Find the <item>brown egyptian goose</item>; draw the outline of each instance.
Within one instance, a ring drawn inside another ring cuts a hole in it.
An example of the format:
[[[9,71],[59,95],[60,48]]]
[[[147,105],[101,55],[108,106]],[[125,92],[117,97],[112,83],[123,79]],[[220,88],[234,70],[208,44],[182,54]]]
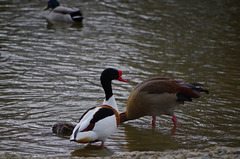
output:
[[[180,104],[184,104],[184,101],[192,101],[192,98],[199,98],[202,92],[209,93],[209,91],[200,87],[203,85],[199,83],[189,83],[168,78],[162,78],[159,77],[155,78],[149,79],[137,85],[133,90],[128,98],[126,111],[120,114],[120,124],[126,121],[131,120],[137,119],[144,116],[152,116],[152,126],[155,127],[156,117],[163,114],[172,116],[172,120],[174,124],[174,128],[178,127],[177,126],[177,120],[174,114],[174,110],[176,106]]]

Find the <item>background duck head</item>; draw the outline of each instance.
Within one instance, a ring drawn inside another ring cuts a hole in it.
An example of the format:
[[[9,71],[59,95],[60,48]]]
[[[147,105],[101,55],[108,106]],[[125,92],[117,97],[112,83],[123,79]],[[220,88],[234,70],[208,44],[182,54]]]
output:
[[[47,6],[44,7],[44,10],[51,9],[49,8],[53,9],[61,5],[60,4],[57,0],[49,0]]]

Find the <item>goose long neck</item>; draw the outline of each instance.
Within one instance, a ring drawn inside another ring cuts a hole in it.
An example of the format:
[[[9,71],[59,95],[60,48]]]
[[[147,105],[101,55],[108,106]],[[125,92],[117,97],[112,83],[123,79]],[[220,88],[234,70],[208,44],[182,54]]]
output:
[[[105,94],[106,101],[113,95],[111,81],[103,81],[105,82],[101,81],[102,86],[104,90]]]

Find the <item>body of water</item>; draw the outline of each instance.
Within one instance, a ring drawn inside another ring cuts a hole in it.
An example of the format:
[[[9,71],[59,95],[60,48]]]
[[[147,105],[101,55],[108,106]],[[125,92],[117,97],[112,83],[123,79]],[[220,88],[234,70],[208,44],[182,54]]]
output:
[[[66,156],[107,156],[132,151],[158,151],[179,149],[204,148],[217,145],[229,146],[233,147],[240,146],[240,102],[239,98],[240,86],[240,25],[239,21],[240,9],[240,2],[236,0],[207,0],[203,1],[195,0],[149,0],[141,1],[137,0],[103,1],[94,0],[60,1],[62,5],[79,8],[83,12],[84,19],[81,24],[68,25],[48,23],[44,17],[48,12],[41,10],[48,2],[41,0],[36,1],[20,0],[1,0],[0,6],[0,151],[21,154],[25,156]],[[178,127],[174,136],[171,132],[172,124],[171,117],[167,116],[157,117],[157,125],[154,131],[151,126],[151,117],[146,117],[121,124],[116,132],[106,141],[104,149],[99,148],[100,142],[89,145],[70,142],[68,138],[59,137],[52,133],[51,128],[56,122],[68,122],[76,124],[81,115],[90,107],[102,104],[104,97],[99,78],[102,71],[109,66],[123,71],[123,78],[128,80],[127,84],[113,81],[113,90],[121,113],[125,110],[127,99],[132,89],[139,83],[145,80],[156,76],[173,78],[190,82],[199,82],[205,85],[206,89],[210,90],[210,94],[178,106],[175,111],[178,121]]]

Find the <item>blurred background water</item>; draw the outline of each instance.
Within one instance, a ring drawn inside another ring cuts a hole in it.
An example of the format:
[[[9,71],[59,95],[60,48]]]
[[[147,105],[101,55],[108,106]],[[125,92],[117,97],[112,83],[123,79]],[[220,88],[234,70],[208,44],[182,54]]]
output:
[[[240,142],[239,95],[240,87],[240,25],[239,21],[240,9],[240,0],[207,0],[203,1],[195,0],[147,0],[143,1],[135,0],[103,0],[59,1],[62,5],[79,8],[85,17],[81,24],[67,25],[60,24],[54,25],[48,23],[44,17],[48,13],[42,10],[48,1],[42,0],[33,1],[25,0],[0,0],[0,7],[0,151],[5,152],[17,153],[27,156],[66,156],[108,156],[130,151],[158,151],[180,149],[203,148],[216,145],[220,145],[236,147]],[[132,89],[139,83],[152,77],[169,77],[190,82],[202,82],[211,93],[179,107],[175,111],[179,125],[175,135],[170,132],[173,125],[170,117],[166,116],[157,117],[157,125],[154,132],[151,127],[151,117],[146,117],[120,125],[119,130],[105,142],[106,149],[97,148],[100,143],[93,144],[92,146],[70,142],[68,138],[61,138],[51,132],[51,127],[58,122],[69,122],[75,124],[83,113],[90,107],[101,104],[104,98],[104,94],[99,81],[100,72],[107,67],[112,67],[123,71],[123,78],[127,79],[128,83],[113,82],[113,90],[121,112],[125,110],[126,101]]]

